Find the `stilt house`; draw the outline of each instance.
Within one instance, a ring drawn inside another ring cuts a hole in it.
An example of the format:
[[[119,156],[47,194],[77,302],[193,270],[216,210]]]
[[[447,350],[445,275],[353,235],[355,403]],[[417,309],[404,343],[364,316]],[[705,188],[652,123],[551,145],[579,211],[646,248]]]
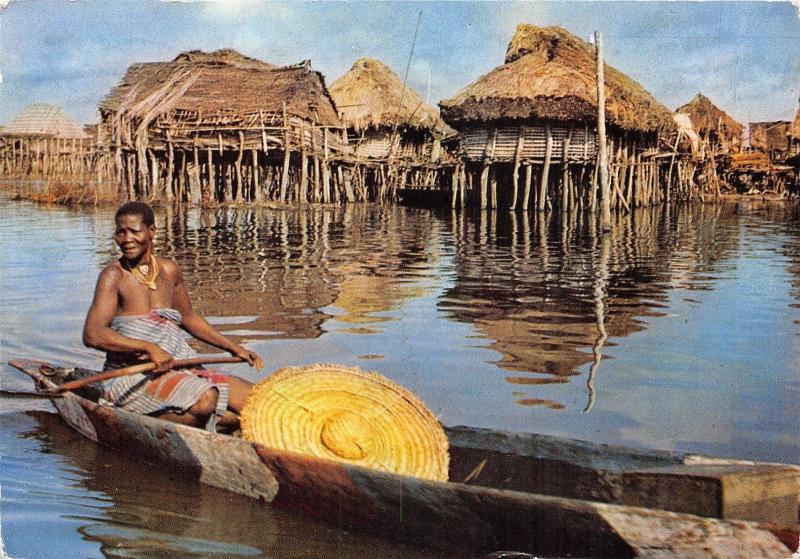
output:
[[[521,23],[509,44],[504,63],[440,104],[444,120],[459,131],[466,172],[458,181],[463,204],[466,183],[470,185],[471,198],[478,198],[481,207],[502,205],[527,209],[531,203],[541,211],[556,203],[564,209],[585,205],[595,207],[597,200],[595,164],[597,152],[595,127],[597,118],[596,57],[594,47],[559,27],[542,28]],[[612,206],[642,205],[654,202],[667,194],[658,189],[659,165],[654,156],[658,151],[660,130],[674,130],[673,114],[637,83],[614,68],[605,65],[606,118],[608,125]]]
[[[0,150],[0,174],[7,176],[16,175],[29,175],[41,177],[59,177],[82,172],[87,159],[91,157],[89,146],[89,138],[79,125],[61,107],[39,103],[26,107],[0,134],[1,145]]]
[[[800,106],[796,113],[793,121],[791,130],[790,149],[790,155],[796,155],[800,154]]]
[[[691,119],[694,129],[699,135],[710,151],[709,155],[737,152],[741,149],[743,130],[743,126],[714,104],[703,94],[698,93],[691,101],[677,109],[678,113],[687,114]]]
[[[749,142],[751,147],[764,152],[768,154],[773,161],[779,161],[783,159],[789,150],[789,137],[791,133],[792,123],[787,121],[775,121],[771,122],[758,122],[750,123],[749,128]]]
[[[448,154],[442,149],[441,140],[456,133],[443,122],[437,108],[428,104],[385,64],[373,58],[358,59],[349,71],[331,84],[330,90],[347,130],[348,142],[352,147],[357,170],[361,177],[365,172],[370,175],[362,187],[373,187],[390,195],[394,187],[417,186],[435,183],[442,164],[446,164]]]
[[[117,184],[123,185],[126,197],[201,202],[257,202],[262,200],[331,202],[350,198],[333,161],[333,155],[346,148],[336,109],[320,73],[312,70],[308,61],[290,66],[280,67],[244,56],[233,50],[227,49],[213,52],[189,51],[168,62],[133,64],[120,83],[100,105],[102,136],[114,155]]]

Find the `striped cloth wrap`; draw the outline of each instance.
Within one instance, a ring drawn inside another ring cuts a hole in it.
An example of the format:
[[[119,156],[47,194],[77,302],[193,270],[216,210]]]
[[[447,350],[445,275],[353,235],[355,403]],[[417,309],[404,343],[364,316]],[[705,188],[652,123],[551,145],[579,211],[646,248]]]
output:
[[[175,370],[160,374],[136,374],[112,379],[103,383],[104,396],[98,401],[102,404],[111,405],[139,414],[154,414],[166,412],[182,413],[194,405],[203,394],[212,387],[216,388],[219,394],[216,407],[216,415],[222,415],[226,411],[228,402],[228,377],[217,370],[200,368]],[[124,336],[148,341],[156,344],[177,359],[190,358],[198,354],[187,344],[185,332],[180,328],[182,318],[180,313],[173,309],[156,309],[147,315],[113,317],[111,328]],[[108,352],[103,370],[113,370],[141,362],[139,354]]]

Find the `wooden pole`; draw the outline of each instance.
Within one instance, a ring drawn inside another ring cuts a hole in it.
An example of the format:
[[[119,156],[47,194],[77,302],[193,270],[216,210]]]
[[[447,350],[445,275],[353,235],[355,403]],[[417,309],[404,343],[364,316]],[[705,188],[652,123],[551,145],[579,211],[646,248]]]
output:
[[[490,166],[489,175],[489,180],[491,195],[491,207],[496,210],[498,206],[497,189],[497,166]]]
[[[190,193],[191,198],[190,202],[196,203],[202,199],[202,188],[200,172],[200,165],[199,149],[197,143],[197,139],[195,136],[193,143],[193,168]]]
[[[512,211],[516,209],[518,193],[519,175],[519,170],[522,152],[523,151],[525,131],[525,127],[521,126],[518,132],[518,137],[515,152],[514,165],[512,179],[512,199],[510,207]]]
[[[210,203],[212,196],[216,196],[216,170],[213,164],[213,155],[212,148],[208,147],[206,151],[207,157],[207,185],[202,194],[201,205],[207,205]]]
[[[171,203],[173,200],[173,190],[174,158],[174,149],[171,140],[171,135],[170,130],[166,131],[167,154],[168,158],[167,165],[167,175],[165,187],[165,197],[167,201]]]
[[[553,142],[552,131],[549,123],[545,125],[546,142],[545,147],[545,153],[539,191],[538,204],[538,211],[542,212],[546,210],[547,193],[547,189],[549,177],[549,170],[551,162],[552,152],[552,146]]]
[[[562,213],[568,212],[569,204],[570,189],[569,172],[569,148],[573,131],[570,127],[568,134],[563,143],[562,164]]]
[[[523,198],[522,207],[523,211],[527,212],[529,208],[529,204],[532,181],[532,164],[524,164],[524,172],[525,170],[524,178],[525,182]]]
[[[601,224],[604,232],[610,231],[611,227],[609,179],[608,174],[608,163],[606,145],[605,101],[604,80],[604,69],[602,35],[600,32],[595,32],[597,76],[598,117],[597,121],[598,137],[598,149],[599,179],[601,191]]]
[[[288,185],[289,172],[290,156],[289,134],[288,127],[288,120],[286,103],[284,101],[282,105],[283,127],[283,139],[284,157],[281,177],[279,199],[281,203],[285,202]]]
[[[241,130],[238,131],[239,143],[239,147],[236,160],[235,161],[236,187],[237,189],[235,197],[235,201],[238,205],[244,202],[244,184],[242,168],[242,163],[244,148],[244,132]]]
[[[332,201],[331,196],[331,180],[329,164],[329,156],[328,133],[327,128],[323,128],[323,152],[322,169],[323,191],[323,198],[325,203],[329,203]]]
[[[251,148],[251,163],[252,183],[253,189],[252,196],[254,201],[259,202],[261,199],[261,189],[260,185],[259,176],[258,153],[256,148]]]

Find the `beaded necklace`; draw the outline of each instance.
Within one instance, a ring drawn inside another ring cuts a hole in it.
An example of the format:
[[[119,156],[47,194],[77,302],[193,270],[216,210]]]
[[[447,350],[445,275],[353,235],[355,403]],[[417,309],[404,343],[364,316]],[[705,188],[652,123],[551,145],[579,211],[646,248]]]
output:
[[[156,290],[156,279],[159,273],[157,260],[152,253],[150,256],[150,265],[145,264],[133,267],[126,263],[126,266],[135,278],[140,282],[147,286],[151,290]]]

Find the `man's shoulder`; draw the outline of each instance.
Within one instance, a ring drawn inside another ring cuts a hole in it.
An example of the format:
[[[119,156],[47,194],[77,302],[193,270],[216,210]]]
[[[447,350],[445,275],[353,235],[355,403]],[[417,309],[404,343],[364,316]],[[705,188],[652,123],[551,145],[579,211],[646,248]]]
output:
[[[119,285],[123,277],[123,271],[118,261],[114,261],[106,266],[100,273],[98,279],[98,288],[101,286],[110,287]]]
[[[114,261],[107,265],[100,273],[100,278],[109,280],[120,279],[123,275],[123,271],[121,266],[118,261]]]
[[[161,270],[165,275],[170,276],[176,276],[180,274],[180,269],[176,262],[170,258],[158,257],[158,263]]]

